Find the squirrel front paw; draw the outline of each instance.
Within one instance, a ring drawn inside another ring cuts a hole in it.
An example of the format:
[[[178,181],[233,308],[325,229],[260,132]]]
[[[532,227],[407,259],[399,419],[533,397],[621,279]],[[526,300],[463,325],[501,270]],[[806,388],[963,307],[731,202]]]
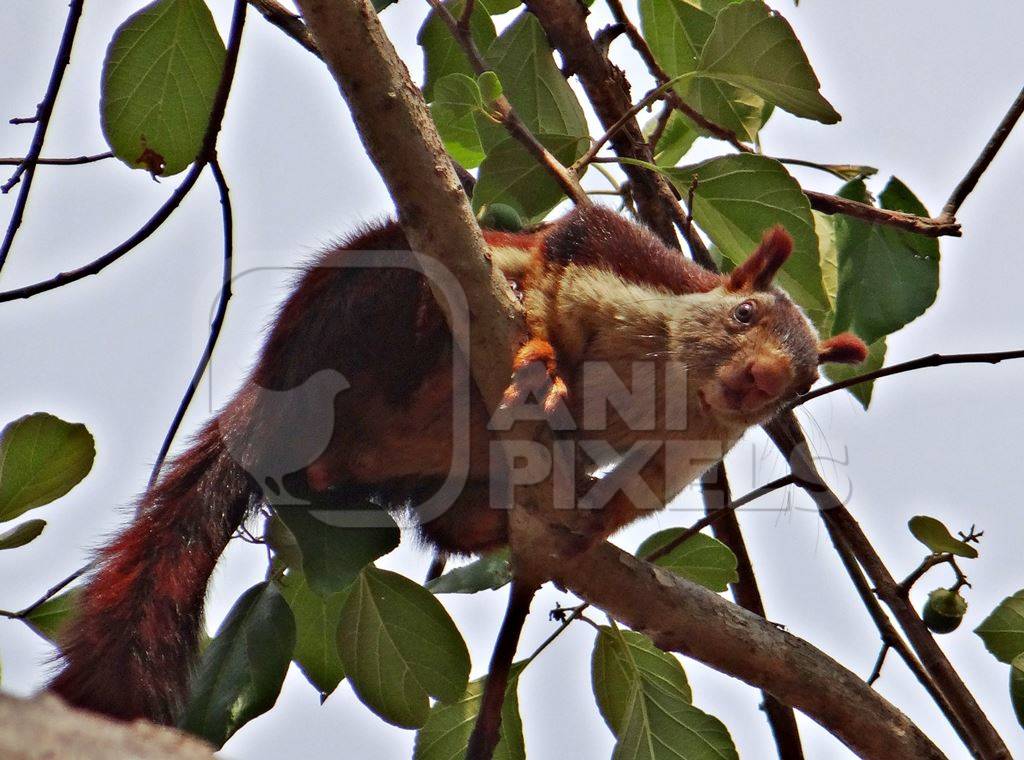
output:
[[[520,348],[514,360],[512,379],[502,398],[501,407],[506,408],[525,403],[531,397],[536,398],[546,415],[551,416],[566,403],[568,390],[565,382],[558,372],[557,360],[554,347],[546,340],[539,338],[533,338]]]

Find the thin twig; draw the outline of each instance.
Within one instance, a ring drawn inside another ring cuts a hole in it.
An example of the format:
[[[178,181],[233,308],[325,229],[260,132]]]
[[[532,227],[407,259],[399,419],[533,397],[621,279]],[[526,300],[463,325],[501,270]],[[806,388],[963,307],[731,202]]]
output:
[[[642,557],[645,561],[654,562],[668,554],[694,535],[726,514],[739,508],[763,496],[789,485],[797,482],[796,477],[791,474],[772,481],[753,490],[739,499],[733,500],[721,509],[706,515],[687,528],[665,545]]]
[[[881,378],[920,369],[955,364],[963,364],[978,363],[997,364],[1003,361],[1024,358],[1024,349],[997,352],[954,354],[949,355],[933,354],[858,375],[809,392],[796,399],[789,408],[794,408],[814,399],[837,391]]]
[[[610,139],[623,127],[640,112],[656,101],[664,98],[667,89],[671,87],[676,80],[672,80],[657,87],[627,111],[595,141],[588,151],[569,168],[578,174],[580,169],[587,166]]]
[[[603,49],[593,39],[587,25],[587,9],[576,0],[525,0],[527,8],[540,22],[551,44],[559,51],[565,64],[563,68],[575,74],[602,126],[607,131],[633,104],[630,94],[630,84],[623,72],[611,63]],[[679,204],[666,178],[633,166],[624,166],[624,170],[630,182],[629,206],[635,201],[636,208],[644,223],[668,246],[677,250],[680,246],[674,227],[672,206]],[[622,156],[650,162],[653,158],[641,129],[634,119],[618,130],[611,141],[614,151]]]
[[[91,570],[95,561],[90,561],[51,587],[39,598],[24,609],[12,614],[8,615],[8,617],[19,619],[25,619],[40,606],[55,596],[65,588],[83,575]]]
[[[6,194],[24,177],[3,241],[0,245],[0,270],[4,266],[23,218],[34,176],[35,164],[41,153],[55,103],[65,71],[69,63],[74,40],[84,4],[84,0],[71,0],[66,21],[45,94],[38,106],[35,117],[36,126],[30,146],[24,161],[20,164],[7,182],[0,188],[0,192]]]
[[[882,669],[887,655],[892,647],[888,642],[883,642],[875,663],[869,676],[866,681],[868,685],[872,685],[880,678]]]
[[[606,0],[615,21],[622,25],[632,45],[643,61],[652,77],[660,84],[666,84],[671,78],[657,61],[646,40],[626,14],[620,0]],[[682,99],[675,91],[671,90],[667,98],[668,102],[676,109],[682,112],[700,127],[713,136],[729,143],[741,152],[753,152],[750,147],[742,143],[734,132],[708,119]]]
[[[207,369],[221,332],[229,301],[232,295],[233,222],[229,190],[218,161],[215,157],[209,164],[218,189],[222,211],[223,239],[223,266],[219,299],[209,332],[205,347],[164,438],[147,486],[147,490],[152,489],[156,483],[161,469],[186,412]]]
[[[674,108],[671,103],[666,102],[663,106],[662,110],[657,119],[655,127],[648,138],[648,144],[653,155],[657,155],[657,145],[660,141],[666,129],[671,116],[674,111]]]
[[[567,196],[578,205],[588,205],[592,202],[580,186],[574,172],[566,167],[540,143],[521,119],[505,96],[501,94],[491,105],[497,117],[512,137],[518,141],[546,170],[555,180]],[[477,47],[468,28],[463,28],[457,20],[440,0],[427,0],[434,11],[449,28],[455,39],[462,48],[474,71],[479,75],[490,69]]]
[[[181,183],[170,196],[144,225],[118,246],[89,263],[75,269],[60,273],[49,279],[9,290],[0,292],[0,303],[27,298],[58,288],[98,273],[131,251],[155,232],[182,202],[197,180],[205,166],[205,162],[197,161],[190,169]]]
[[[896,630],[870,585],[848,542],[844,538],[837,526],[828,520],[824,520],[826,530],[841,561],[850,578],[856,592],[878,631],[883,646],[891,647],[900,657],[910,671],[937,705],[966,746],[972,746],[972,740],[964,725],[946,697],[904,639]]]
[[[953,220],[961,205],[973,189],[1002,146],[1018,120],[1024,111],[1024,89],[1022,89],[994,132],[978,157],[967,173],[953,191],[943,208],[940,218]]]
[[[948,564],[954,572],[955,580],[955,591],[964,586],[971,587],[966,575],[959,566],[954,554],[942,552],[928,555],[904,580],[899,583],[899,592],[908,597],[913,587],[929,570],[941,564]]]
[[[109,151],[107,152],[98,154],[64,158],[38,158],[33,162],[36,166],[45,165],[81,165],[105,160],[113,157],[113,153]],[[4,157],[0,159],[0,165],[12,165],[19,166],[28,161],[28,157]]]
[[[52,278],[15,289],[0,292],[0,303],[27,298],[58,288],[98,273],[128,253],[153,234],[177,208],[195,184],[209,160],[213,155],[236,65],[244,20],[245,0],[236,0],[233,15],[224,67],[200,153],[185,177],[172,194],[149,220],[126,240],[107,253],[87,264],[72,270],[60,273]]]
[[[261,14],[268,22],[277,27],[308,51],[317,57],[322,58],[319,48],[305,24],[300,17],[274,0],[248,0],[249,4]]]

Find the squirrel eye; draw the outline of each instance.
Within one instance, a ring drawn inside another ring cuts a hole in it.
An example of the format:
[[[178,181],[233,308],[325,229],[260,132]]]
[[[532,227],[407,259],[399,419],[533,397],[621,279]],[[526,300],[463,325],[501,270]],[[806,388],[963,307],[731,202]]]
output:
[[[733,310],[733,318],[738,322],[745,325],[749,325],[752,321],[754,317],[756,309],[755,305],[753,301],[744,301]]]

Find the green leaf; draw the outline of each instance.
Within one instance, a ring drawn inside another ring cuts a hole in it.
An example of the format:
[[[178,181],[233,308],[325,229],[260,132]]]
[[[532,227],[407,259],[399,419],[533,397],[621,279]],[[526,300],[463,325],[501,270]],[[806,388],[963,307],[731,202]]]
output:
[[[508,549],[503,549],[485,555],[474,561],[463,566],[451,570],[426,584],[426,588],[433,593],[475,593],[479,591],[499,589],[511,581],[511,574]]]
[[[1024,655],[1019,655],[1011,662],[1010,683],[1010,691],[1011,701],[1019,724],[1024,728]]]
[[[694,0],[640,0],[639,7],[642,32],[656,58],[670,77],[696,73],[701,53],[715,25],[715,15],[731,2],[698,2]],[[715,79],[688,77],[675,84],[675,89],[688,103],[709,120],[737,134],[741,140],[753,141],[767,117],[764,109],[765,103],[759,96]]]
[[[297,541],[292,533],[276,513],[272,513],[265,521],[264,539],[274,555],[274,559],[278,561],[287,568],[302,573],[302,554]]]
[[[489,104],[496,100],[503,95],[503,88],[497,75],[492,71],[485,71],[478,76],[476,82],[481,94],[482,99],[484,104]]]
[[[294,615],[296,630],[296,641],[293,659],[309,682],[319,691],[324,699],[332,693],[345,675],[344,668],[338,653],[337,634],[342,608],[348,595],[348,589],[326,596],[322,596],[312,591],[301,573],[290,571],[275,581]]]
[[[224,65],[225,49],[209,9],[203,0],[156,0],[130,17],[117,29],[108,48],[102,74],[101,118],[104,135],[116,156],[131,167],[145,169],[156,175],[169,176],[179,173],[195,160],[201,148]]]
[[[29,543],[39,536],[43,531],[46,525],[46,521],[41,519],[33,519],[19,525],[6,532],[0,534],[0,550],[17,548],[25,545]]]
[[[66,494],[90,472],[95,456],[95,445],[92,437],[84,425],[64,421],[47,413],[36,413],[21,418],[7,425],[0,433],[0,522],[14,519],[29,510],[49,503]]]
[[[834,331],[851,330],[869,344],[898,330],[925,312],[935,299],[939,282],[939,245],[936,239],[839,215],[836,219],[836,240],[839,253],[839,286],[836,301]],[[879,198],[883,208],[928,216],[926,209],[900,181],[893,176]],[[853,181],[839,191],[840,196],[862,202],[871,202],[863,181]]]
[[[820,85],[800,44],[787,21],[758,0],[749,0],[729,5],[716,15],[714,27],[702,49],[697,66],[699,75],[705,78],[720,79],[753,92],[768,101],[796,115],[829,124],[839,122],[840,116],[820,94]]]
[[[473,168],[479,165],[485,155],[476,123],[485,105],[477,81],[464,74],[451,74],[439,79],[434,89],[434,99],[430,106],[432,115],[446,149],[455,160],[467,168]]]
[[[338,633],[339,652],[349,681],[359,698],[384,720],[402,727],[415,728],[425,724],[429,711],[428,695],[447,702],[459,699],[466,689],[470,667],[469,653],[458,630],[439,601],[420,585],[398,574],[371,567],[363,570],[344,605]]]
[[[584,112],[576,96],[556,65],[542,27],[532,14],[524,12],[492,43],[485,54],[485,58],[500,80],[506,96],[527,127],[536,135],[566,135],[574,137],[587,137],[589,131]],[[481,138],[489,158],[493,148],[506,139],[507,133],[502,126],[494,124],[481,125]]]
[[[669,117],[667,124],[655,147],[654,154],[655,162],[658,166],[667,167],[675,166],[678,162],[690,149],[695,141],[699,137],[699,133],[690,120],[680,112],[674,110]],[[645,128],[645,136],[649,136],[653,133],[657,120],[653,118]]]
[[[938,519],[928,516],[919,515],[911,518],[908,522],[908,526],[913,536],[932,551],[937,553],[946,552],[959,556],[972,559],[978,557],[978,551],[968,543],[954,538],[946,526]]]
[[[514,208],[527,223],[539,221],[564,198],[561,188],[542,166],[513,137],[506,137],[489,150],[480,168],[478,180],[473,193],[472,204],[474,211],[478,213],[486,206],[496,203],[502,203]],[[571,164],[586,151],[586,141],[569,135],[537,134],[538,139],[562,164]]]
[[[838,290],[838,251],[835,238],[835,221],[833,217],[818,211],[812,210],[812,215],[819,246],[819,257],[822,273],[823,288],[830,307],[829,317],[834,306]]]
[[[400,531],[392,518],[382,509],[379,514],[381,520],[389,524],[385,527],[341,527],[346,518],[345,510],[308,509],[303,507],[277,507],[276,512],[294,536],[302,553],[302,570],[312,591],[325,596],[346,589],[366,565],[396,548],[400,541]]]
[[[975,633],[982,639],[989,652],[1000,661],[1009,663],[1024,652],[1024,590],[1020,590],[1011,596],[1004,599],[982,623],[975,629]]]
[[[859,365],[825,364],[822,369],[825,375],[831,382],[841,382],[856,376],[880,369],[884,364],[887,348],[885,337],[870,344],[868,356],[865,361]],[[849,387],[847,391],[867,410],[873,396],[874,380]]]
[[[424,97],[428,102],[434,99],[434,89],[437,82],[445,76],[456,73],[475,77],[474,72],[460,45],[453,36],[447,24],[432,10],[417,35],[417,42],[424,50],[424,61],[425,81],[422,89]],[[496,33],[493,22],[483,6],[477,2],[470,19],[470,33],[479,50],[486,50],[495,39]],[[464,7],[465,0],[450,0],[444,4],[451,14],[459,18]]]
[[[793,253],[778,275],[777,281],[799,305],[810,311],[826,311],[828,303],[823,284],[818,242],[808,200],[797,183],[780,163],[770,158],[749,154],[740,154],[715,158],[693,166],[663,170],[685,198],[694,176],[698,182],[694,195],[693,219],[733,265],[738,265],[750,255],[760,242],[764,232],[776,224],[784,226],[794,240]]]
[[[602,627],[598,634],[592,659],[592,679],[595,696],[602,715],[618,740],[612,757],[620,760],[643,758],[651,760],[726,760],[738,757],[727,729],[720,721],[693,706],[691,692],[682,667],[674,656],[658,649],[645,635],[612,627]]]
[[[508,12],[517,7],[521,4],[521,0],[478,0],[478,2],[482,2],[490,14],[497,15]]]
[[[469,683],[463,696],[458,700],[448,704],[437,702],[432,706],[426,723],[417,733],[414,750],[414,760],[454,760],[464,756],[480,708],[486,677]],[[493,760],[525,760],[526,755],[517,692],[519,674],[526,663],[520,662],[512,665],[503,705],[499,741],[494,751]]]
[[[737,560],[734,554],[726,545],[714,538],[698,532],[665,555],[656,560],[655,564],[716,592],[726,591],[729,583],[738,581]],[[636,552],[636,556],[643,558],[664,546],[684,532],[683,528],[671,528],[656,532],[644,540]]]
[[[296,626],[291,610],[276,586],[268,581],[249,588],[235,603],[215,637],[205,649],[193,680],[189,697],[178,727],[201,737],[218,748],[244,724],[272,708],[277,698],[291,660],[296,640]]]
[[[59,644],[60,636],[64,627],[76,611],[81,588],[73,588],[53,597],[39,605],[22,620],[36,633],[44,639],[55,644]]]

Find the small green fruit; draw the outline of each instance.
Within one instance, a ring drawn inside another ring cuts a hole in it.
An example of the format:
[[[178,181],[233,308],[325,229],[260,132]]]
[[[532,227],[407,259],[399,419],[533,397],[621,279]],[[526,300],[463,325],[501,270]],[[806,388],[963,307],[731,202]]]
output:
[[[944,588],[940,588],[930,592],[922,612],[922,618],[927,628],[934,633],[950,633],[959,627],[967,610],[967,601],[958,593]]]
[[[514,208],[505,204],[495,203],[488,206],[481,218],[481,227],[500,231],[515,232],[521,231],[524,225],[521,216]]]

